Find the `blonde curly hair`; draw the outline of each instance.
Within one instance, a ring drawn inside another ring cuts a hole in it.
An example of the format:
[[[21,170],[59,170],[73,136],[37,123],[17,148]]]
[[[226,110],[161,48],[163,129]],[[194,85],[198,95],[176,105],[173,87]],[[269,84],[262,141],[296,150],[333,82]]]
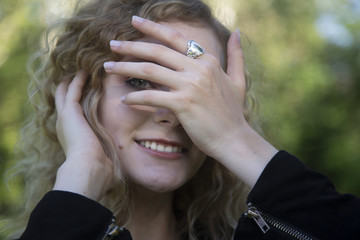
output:
[[[110,50],[109,41],[114,39],[123,40],[133,40],[139,38],[143,35],[131,26],[131,17],[135,15],[155,21],[179,21],[194,24],[204,25],[213,29],[221,44],[226,57],[227,42],[230,35],[229,30],[216,20],[208,6],[200,0],[94,0],[78,5],[73,16],[58,23],[48,31],[46,50],[37,55],[32,62],[33,71],[30,98],[31,102],[35,109],[22,131],[22,138],[20,147],[22,151],[21,157],[14,169],[18,175],[24,176],[25,184],[24,192],[25,210],[17,221],[19,229],[23,229],[32,210],[45,193],[51,190],[55,181],[57,169],[64,162],[65,157],[56,135],[55,126],[57,117],[54,100],[54,89],[64,79],[74,76],[81,68],[91,74],[83,90],[82,104],[85,116],[93,130],[100,140],[106,153],[115,164],[114,170],[119,169],[119,162],[113,142],[99,120],[99,102],[103,93],[102,79],[106,76],[102,64],[107,61],[118,61],[119,57]],[[178,228],[183,239],[224,239],[228,240],[233,236],[237,221],[245,206],[245,199],[249,190],[234,175],[215,160],[208,157],[196,176],[175,192],[174,203],[174,211],[178,219]],[[131,208],[131,189],[125,179],[121,178],[121,172],[114,172],[118,178],[117,188],[103,197],[101,203],[112,211],[116,217],[118,225],[123,226],[131,216],[129,212]],[[250,104],[246,103],[245,113],[248,119],[250,111]]]

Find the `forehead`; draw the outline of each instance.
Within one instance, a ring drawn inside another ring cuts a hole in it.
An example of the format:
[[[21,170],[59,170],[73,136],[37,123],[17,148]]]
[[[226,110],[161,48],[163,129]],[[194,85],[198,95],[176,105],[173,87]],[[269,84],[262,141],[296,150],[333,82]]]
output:
[[[196,41],[198,43],[204,48],[206,52],[211,54],[219,59],[223,66],[225,65],[224,51],[218,38],[214,32],[210,27],[198,25],[194,26],[190,26],[189,24],[181,22],[158,22],[161,24],[170,27],[183,34],[187,39]],[[157,42],[156,40],[145,37],[146,41]],[[188,42],[184,42],[184,48],[185,50]]]

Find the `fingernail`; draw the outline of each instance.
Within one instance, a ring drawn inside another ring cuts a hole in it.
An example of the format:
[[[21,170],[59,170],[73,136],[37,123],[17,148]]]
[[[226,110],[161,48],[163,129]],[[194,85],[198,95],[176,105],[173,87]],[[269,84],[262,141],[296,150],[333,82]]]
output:
[[[114,68],[115,63],[113,62],[105,62],[103,66],[104,66],[105,70],[110,70]]]
[[[236,29],[237,37],[238,37],[238,41],[241,45],[241,33],[239,29]]]
[[[123,102],[125,102],[126,98],[126,95],[123,96],[119,99]]]
[[[140,17],[137,16],[133,16],[132,18],[133,22],[135,22],[140,23],[144,21],[144,19]]]
[[[113,40],[110,41],[110,46],[113,47],[117,47],[121,45],[123,43],[121,41]]]

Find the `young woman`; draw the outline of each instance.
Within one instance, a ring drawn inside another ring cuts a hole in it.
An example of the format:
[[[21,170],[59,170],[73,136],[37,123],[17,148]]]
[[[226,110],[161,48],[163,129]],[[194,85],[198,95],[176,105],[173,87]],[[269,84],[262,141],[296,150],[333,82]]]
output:
[[[80,7],[74,16],[64,22],[62,31],[55,37],[55,44],[38,73],[36,90],[39,96],[36,113],[23,134],[27,153],[17,168],[26,169],[27,212],[33,212],[20,239],[244,239],[356,239],[360,236],[359,226],[360,202],[355,197],[338,195],[327,178],[311,171],[290,154],[276,149],[253,130],[249,123],[250,107],[246,100],[248,88],[239,31],[231,33],[212,16],[208,7],[199,0],[97,0]]]

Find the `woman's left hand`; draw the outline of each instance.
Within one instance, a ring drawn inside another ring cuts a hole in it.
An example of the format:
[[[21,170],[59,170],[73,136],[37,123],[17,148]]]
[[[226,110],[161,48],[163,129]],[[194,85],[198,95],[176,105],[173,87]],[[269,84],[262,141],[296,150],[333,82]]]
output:
[[[259,137],[249,126],[244,117],[244,105],[246,90],[244,67],[244,59],[240,39],[240,35],[237,31],[232,34],[228,42],[227,51],[228,56],[226,74],[222,69],[220,60],[207,52],[195,59],[190,58],[184,55],[189,39],[179,32],[167,26],[137,17],[133,19],[133,26],[147,36],[159,40],[161,44],[137,41],[125,41],[112,44],[112,50],[120,55],[131,56],[144,60],[144,62],[112,62],[104,64],[105,70],[110,73],[134,77],[147,80],[167,87],[170,91],[149,90],[130,92],[123,100],[124,104],[150,106],[168,109],[174,113],[191,139],[201,151],[219,161],[230,169],[235,167],[240,170],[235,174],[240,175],[249,170],[249,164],[244,161],[239,165],[238,159],[243,157],[251,159],[255,150],[248,146],[249,136]],[[252,186],[265,165],[263,160],[259,167],[259,163],[252,163],[257,169],[249,181],[245,179]],[[254,139],[255,143],[262,142],[258,139]],[[233,151],[238,149],[242,151],[237,153]],[[235,156],[239,153],[245,156]]]
[[[240,35],[236,33],[232,34],[229,43],[229,63],[227,73],[222,70],[220,60],[207,52],[196,59],[192,59],[184,55],[188,40],[185,36],[171,28],[148,20],[144,20],[141,22],[133,21],[133,25],[141,32],[160,41],[164,45],[142,42],[121,42],[120,46],[112,46],[112,50],[118,54],[135,56],[148,62],[116,62],[111,70],[105,65],[106,72],[144,79],[168,87],[170,91],[162,91],[152,90],[138,91],[127,94],[124,103],[129,104],[144,105],[168,109],[175,114],[194,143],[206,154],[215,157],[220,147],[228,141],[223,138],[230,138],[236,130],[246,123],[243,112],[245,89],[244,67],[240,42]]]

